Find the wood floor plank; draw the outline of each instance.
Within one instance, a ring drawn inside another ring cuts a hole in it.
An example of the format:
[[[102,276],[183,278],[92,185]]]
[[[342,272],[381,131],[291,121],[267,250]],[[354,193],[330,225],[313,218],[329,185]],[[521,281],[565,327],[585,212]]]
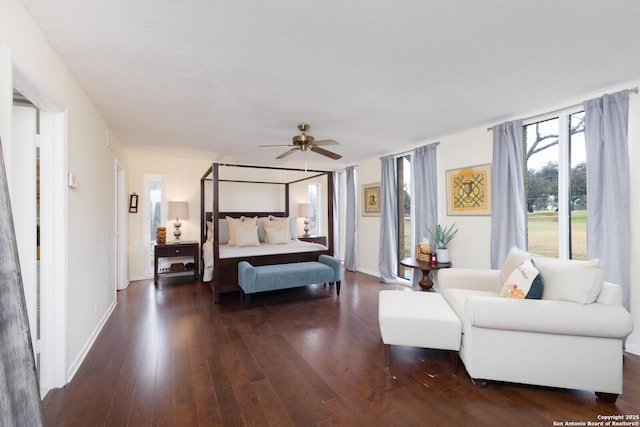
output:
[[[220,304],[213,304],[210,286],[187,281],[166,281],[156,289],[151,280],[131,283],[126,290],[118,292],[118,304],[70,384],[51,393],[44,402],[45,423],[49,426],[149,426],[153,425],[216,426],[254,425],[265,426],[369,426],[509,425],[528,426],[551,425],[555,421],[597,421],[598,415],[637,414],[640,403],[640,356],[624,353],[624,391],[615,404],[601,403],[591,391],[569,390],[495,382],[482,389],[474,388],[462,364],[457,375],[451,375],[449,356],[443,351],[393,346],[391,368],[387,368],[377,319],[378,295],[382,289],[401,289],[401,285],[381,284],[378,279],[361,273],[345,272],[340,297],[319,285],[262,294],[247,311],[236,294],[223,294]]]
[[[289,416],[286,409],[268,381],[265,379],[250,384],[256,397],[260,403],[265,416],[265,420],[267,425],[275,427],[285,427],[294,425],[293,421]]]
[[[213,384],[216,394],[216,402],[219,409],[223,425],[228,426],[236,426],[243,425],[242,416],[238,402],[234,392],[232,384],[227,372],[222,356],[213,356],[208,359],[211,376],[213,380]]]
[[[256,357],[265,374],[265,376],[271,385],[282,404],[286,409],[288,415],[297,426],[308,426],[317,425],[315,418],[314,407],[317,407],[317,402],[309,402],[296,390],[294,385],[290,385],[283,374],[283,369],[275,364],[271,358],[264,353],[258,353]],[[327,413],[324,419],[330,418],[330,414]]]

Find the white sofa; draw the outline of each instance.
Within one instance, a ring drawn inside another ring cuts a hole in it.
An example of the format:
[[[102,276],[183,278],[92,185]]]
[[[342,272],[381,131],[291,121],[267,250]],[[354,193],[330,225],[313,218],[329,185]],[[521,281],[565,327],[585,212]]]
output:
[[[462,321],[462,334],[459,355],[474,383],[482,385],[491,380],[575,389],[592,390],[604,401],[613,402],[622,391],[622,368],[624,339],[632,332],[632,318],[622,304],[622,295],[620,286],[603,281],[603,271],[598,260],[584,261],[566,261],[532,255],[513,247],[501,270],[463,269],[459,268],[443,269],[438,272],[437,289]],[[515,299],[500,297],[500,291],[510,272],[528,258],[533,259],[544,280],[544,291],[542,299]]]

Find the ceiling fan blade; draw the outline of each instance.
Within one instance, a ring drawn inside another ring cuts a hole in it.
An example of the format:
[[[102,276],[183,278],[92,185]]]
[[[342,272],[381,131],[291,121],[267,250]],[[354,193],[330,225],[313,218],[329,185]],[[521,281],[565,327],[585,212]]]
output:
[[[317,146],[334,145],[338,145],[340,144],[336,141],[331,139],[328,139],[324,140],[319,140],[312,143]]]
[[[271,145],[258,145],[258,147],[281,147],[292,146],[296,146],[292,144],[273,144]]]
[[[276,159],[280,159],[284,158],[288,156],[294,152],[299,150],[299,148],[295,147],[297,148],[293,148],[283,153],[277,157],[276,158]]]
[[[328,157],[333,159],[336,160],[340,159],[342,156],[333,152],[324,149],[316,146],[315,145],[311,145],[310,144],[309,149],[314,152]]]

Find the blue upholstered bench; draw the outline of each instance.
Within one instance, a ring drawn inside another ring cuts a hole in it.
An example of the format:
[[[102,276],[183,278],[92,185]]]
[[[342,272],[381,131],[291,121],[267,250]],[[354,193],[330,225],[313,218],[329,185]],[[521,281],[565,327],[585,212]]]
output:
[[[315,284],[335,283],[337,294],[339,296],[342,274],[341,260],[327,255],[320,255],[317,261],[301,262],[260,266],[252,266],[249,262],[243,261],[238,264],[238,281],[246,307],[250,305],[250,296],[259,292],[291,288]]]

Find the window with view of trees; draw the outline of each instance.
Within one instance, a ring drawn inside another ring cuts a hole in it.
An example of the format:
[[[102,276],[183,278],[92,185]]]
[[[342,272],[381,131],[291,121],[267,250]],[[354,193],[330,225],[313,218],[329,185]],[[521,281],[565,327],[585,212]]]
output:
[[[586,161],[584,131],[584,111],[568,111],[547,120],[539,121],[525,126],[528,224],[527,232],[528,250],[538,254],[563,258],[587,259],[586,218],[587,207],[586,178]]]
[[[321,231],[319,225],[318,216],[318,212],[320,212],[320,185],[316,183],[309,183],[308,186],[308,200],[312,207],[312,215],[308,218],[309,222],[309,234],[315,236],[320,235]]]
[[[411,280],[412,269],[405,267],[400,264],[401,259],[412,256],[411,219],[411,200],[410,196],[411,184],[410,175],[411,177],[411,159],[410,154],[397,158],[398,208],[398,236],[399,240],[398,245],[398,277]]]
[[[166,202],[167,176],[155,174],[143,174],[144,192],[142,197],[143,217],[146,225],[143,229],[143,246],[146,250],[145,261],[144,266],[145,270],[145,274],[149,275],[153,274],[154,268],[154,248],[156,244],[156,229],[166,225]]]

